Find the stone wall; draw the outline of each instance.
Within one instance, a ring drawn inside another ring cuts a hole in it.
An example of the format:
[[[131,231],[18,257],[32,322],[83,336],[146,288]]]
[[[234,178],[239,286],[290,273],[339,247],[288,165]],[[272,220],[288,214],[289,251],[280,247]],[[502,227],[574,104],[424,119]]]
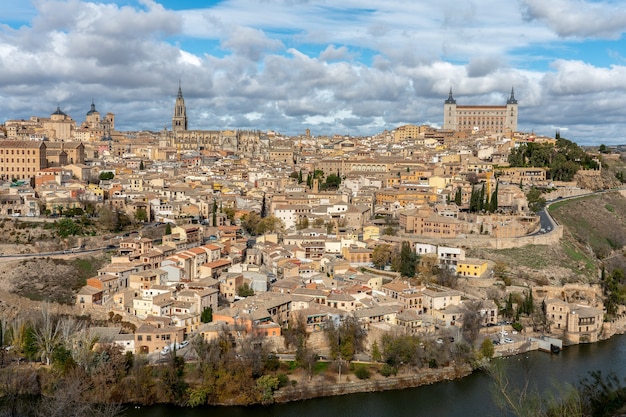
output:
[[[274,397],[275,401],[280,403],[322,397],[348,394],[364,392],[374,392],[401,389],[426,385],[447,380],[451,380],[461,378],[471,374],[472,370],[468,365],[456,367],[448,367],[437,369],[420,369],[418,374],[410,375],[406,375],[370,380],[355,380],[354,375],[346,376],[342,376],[342,381],[338,383],[330,382],[326,380],[307,384],[298,384],[294,386],[285,387],[275,392]]]
[[[429,239],[417,238],[411,239],[422,243],[426,243],[444,246],[500,249],[507,249],[529,245],[553,245],[558,244],[559,240],[563,237],[563,227],[556,225],[553,230],[547,233],[528,236],[508,238],[494,238],[489,236],[471,235],[467,235],[464,237],[448,239]]]

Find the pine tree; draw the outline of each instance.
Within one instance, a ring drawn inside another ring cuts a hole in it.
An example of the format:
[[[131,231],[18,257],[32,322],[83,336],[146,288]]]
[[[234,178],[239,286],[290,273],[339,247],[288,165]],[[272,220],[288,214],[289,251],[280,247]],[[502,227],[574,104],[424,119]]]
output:
[[[462,204],[462,192],[461,187],[457,187],[457,189],[455,197],[455,203],[458,207],[459,206]]]

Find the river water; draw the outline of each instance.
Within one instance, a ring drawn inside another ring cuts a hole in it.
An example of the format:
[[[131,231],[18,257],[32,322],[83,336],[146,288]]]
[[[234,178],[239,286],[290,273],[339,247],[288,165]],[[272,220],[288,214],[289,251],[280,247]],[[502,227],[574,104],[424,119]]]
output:
[[[128,409],[124,417],[198,417],[202,416],[221,417],[369,417],[392,416],[396,417],[435,416],[449,417],[484,416],[499,416],[500,412],[495,405],[490,388],[492,379],[483,372],[476,372],[463,379],[403,390],[337,396],[269,406],[239,407],[206,407],[191,409],[168,406],[154,406]],[[527,374],[540,392],[553,389],[555,383],[576,383],[593,371],[601,371],[604,375],[613,372],[623,380],[626,376],[626,335],[620,335],[599,343],[567,347],[558,355],[540,352],[534,352],[502,359],[513,377]]]

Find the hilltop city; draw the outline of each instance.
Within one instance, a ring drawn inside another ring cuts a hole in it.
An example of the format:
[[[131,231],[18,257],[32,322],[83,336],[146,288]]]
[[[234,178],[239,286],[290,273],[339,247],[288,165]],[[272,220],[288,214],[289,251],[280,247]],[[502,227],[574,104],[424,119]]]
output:
[[[555,133],[554,138],[518,131],[519,105],[512,88],[502,105],[457,104],[452,88],[442,100],[442,128],[407,124],[367,137],[315,136],[309,129],[296,137],[254,130],[193,130],[181,85],[173,102],[172,126],[159,131],[118,132],[114,113],[102,114],[88,101],[82,123],[58,107],[49,117],[32,116],[22,120],[7,120],[0,130],[0,210],[3,224],[28,224],[28,233],[16,226],[3,254],[27,261],[31,255],[66,260],[95,255],[105,260],[64,301],[76,316],[89,316],[99,321],[80,330],[97,336],[98,344],[106,343],[156,364],[171,355],[202,360],[202,346],[226,340],[237,358],[245,357],[248,342],[258,343],[271,359],[294,360],[302,366],[326,360],[336,364],[342,382],[341,360],[386,364],[398,372],[404,362],[395,358],[387,335],[406,335],[458,356],[461,343],[482,358],[541,349],[554,352],[570,344],[596,342],[624,329],[624,308],[598,280],[599,271],[580,262],[571,272],[562,267],[542,276],[521,276],[486,253],[538,245],[555,246],[564,238],[564,226],[553,219],[546,207],[622,186],[623,174],[607,173],[603,164],[621,157],[605,147],[591,153]],[[428,358],[426,367],[449,366],[452,356]],[[53,348],[36,350],[42,362],[49,364],[54,361]],[[328,329],[349,333],[353,344],[346,347],[348,337],[334,339]],[[316,351],[314,360],[302,353]],[[205,402],[226,400],[204,397]]]

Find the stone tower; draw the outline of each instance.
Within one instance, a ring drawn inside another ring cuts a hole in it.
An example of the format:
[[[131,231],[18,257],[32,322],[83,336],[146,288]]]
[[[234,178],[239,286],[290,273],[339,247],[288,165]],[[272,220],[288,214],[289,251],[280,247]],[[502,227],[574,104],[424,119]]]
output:
[[[457,127],[457,116],[456,101],[453,97],[452,88],[450,88],[449,97],[444,103],[444,120],[443,129],[450,130],[455,130]]]
[[[174,132],[179,131],[184,131],[188,130],[188,122],[184,100],[180,83],[179,82],[179,87],[174,110],[172,121],[172,129]]]
[[[506,108],[506,127],[512,131],[510,132],[517,132],[518,108],[518,103],[514,95],[514,91],[513,87],[512,87],[510,96],[507,101]]]

